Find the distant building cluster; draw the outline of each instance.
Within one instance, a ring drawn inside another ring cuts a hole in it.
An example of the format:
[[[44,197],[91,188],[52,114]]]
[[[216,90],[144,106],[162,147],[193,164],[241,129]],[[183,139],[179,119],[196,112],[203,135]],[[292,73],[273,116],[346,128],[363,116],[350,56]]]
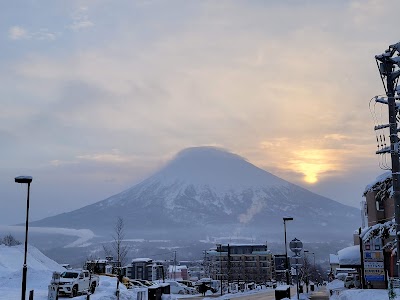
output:
[[[216,280],[222,280],[232,282],[250,282],[263,283],[282,278],[285,271],[284,266],[285,255],[274,255],[268,250],[267,245],[257,244],[231,244],[219,245],[205,252],[204,260],[190,261],[186,261],[175,263],[169,261],[155,260],[148,258],[135,258],[127,265],[120,268],[119,273],[131,279],[149,280],[150,281],[170,279],[175,280],[188,280],[195,281],[205,278],[210,278]],[[86,263],[86,268],[96,273],[101,273],[118,274],[118,262],[111,257],[105,259],[89,260]],[[277,261],[278,268],[274,269]]]

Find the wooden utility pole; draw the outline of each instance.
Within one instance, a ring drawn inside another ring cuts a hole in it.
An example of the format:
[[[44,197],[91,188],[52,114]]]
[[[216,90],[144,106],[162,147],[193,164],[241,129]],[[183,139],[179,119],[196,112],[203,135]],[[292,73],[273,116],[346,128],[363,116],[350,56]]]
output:
[[[377,130],[389,127],[390,133],[390,147],[379,150],[375,153],[380,154],[390,153],[391,157],[392,184],[393,190],[393,196],[395,208],[395,215],[397,247],[397,255],[398,277],[400,274],[400,265],[399,261],[400,251],[400,171],[399,148],[399,140],[398,135],[397,120],[396,118],[399,111],[396,101],[400,97],[395,97],[398,78],[400,75],[399,63],[400,65],[400,42],[390,46],[384,53],[375,56],[383,84],[384,83],[387,99],[376,98],[377,102],[383,103],[388,105],[389,115],[389,124],[374,127]],[[396,53],[397,51],[397,56],[393,57]],[[386,87],[384,81],[386,78]]]

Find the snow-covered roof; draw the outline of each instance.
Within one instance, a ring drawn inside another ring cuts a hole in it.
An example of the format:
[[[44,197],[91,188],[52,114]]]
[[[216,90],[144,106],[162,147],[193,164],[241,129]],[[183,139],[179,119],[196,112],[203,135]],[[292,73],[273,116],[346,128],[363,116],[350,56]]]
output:
[[[360,246],[358,245],[354,245],[356,246],[351,246],[338,251],[339,264],[342,266],[347,266],[351,265],[353,266],[357,266],[361,265]]]
[[[169,271],[170,273],[175,272],[181,272],[183,270],[187,270],[187,266],[185,265],[181,265],[173,266],[175,265],[170,265],[169,267]]]
[[[380,185],[388,179],[392,179],[392,175],[390,171],[389,171],[380,175],[373,181],[367,185],[363,193],[363,197],[364,196],[369,192],[378,190],[378,187],[380,187]],[[393,189],[391,185],[387,187],[389,192],[391,196],[393,192]]]
[[[367,241],[373,237],[375,237],[384,235],[384,231],[387,230],[387,234],[391,236],[396,236],[395,231],[394,224],[395,226],[395,221],[394,219],[381,224],[379,223],[372,226],[363,228],[360,235],[363,241]]]
[[[136,258],[131,260],[133,261],[131,262],[150,262],[153,260],[149,258]]]
[[[339,264],[339,259],[338,255],[332,254],[330,254],[329,259],[330,264]]]

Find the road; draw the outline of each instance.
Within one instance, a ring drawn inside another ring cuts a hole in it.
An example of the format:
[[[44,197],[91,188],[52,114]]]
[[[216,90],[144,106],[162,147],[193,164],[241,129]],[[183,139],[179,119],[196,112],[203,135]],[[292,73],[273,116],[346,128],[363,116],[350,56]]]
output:
[[[246,294],[242,296],[239,296],[239,294],[232,294],[233,297],[230,299],[252,299],[256,300],[258,299],[275,300],[275,296],[274,290],[267,290],[269,291],[262,292],[255,294]],[[183,298],[179,298],[179,300],[198,300],[203,299],[216,298],[220,297],[220,294],[216,293],[218,294],[208,295],[204,297],[202,296]]]
[[[264,293],[251,294],[247,294],[240,297],[236,297],[237,294],[233,297],[230,299],[245,300],[275,300],[275,294],[274,290],[271,290]],[[321,287],[319,291],[313,292],[312,292],[310,296],[310,300],[328,300],[329,298],[325,287]],[[220,295],[215,295],[211,296],[201,297],[203,296],[187,298],[181,298],[181,300],[185,300],[183,299],[189,300],[209,298],[217,297]],[[296,288],[291,288],[291,298],[295,298],[296,296]]]
[[[328,293],[325,286],[322,286],[319,291],[315,292],[311,295],[310,300],[328,300],[329,298]]]

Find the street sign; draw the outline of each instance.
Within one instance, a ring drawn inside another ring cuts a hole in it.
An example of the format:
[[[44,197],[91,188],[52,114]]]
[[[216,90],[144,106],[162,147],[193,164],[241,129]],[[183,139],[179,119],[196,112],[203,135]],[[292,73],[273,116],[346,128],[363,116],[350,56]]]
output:
[[[296,254],[300,253],[302,251],[303,247],[303,243],[299,240],[296,238],[292,240],[289,245],[290,250]]]
[[[381,239],[377,238],[372,238],[371,240],[367,241],[363,244],[363,252],[364,268],[364,272],[365,280],[371,282],[378,281],[380,282],[385,281],[384,258],[383,254],[382,245]]]
[[[303,258],[300,256],[294,255],[296,256],[292,256],[290,259],[291,266],[296,267],[301,267],[303,264]]]

